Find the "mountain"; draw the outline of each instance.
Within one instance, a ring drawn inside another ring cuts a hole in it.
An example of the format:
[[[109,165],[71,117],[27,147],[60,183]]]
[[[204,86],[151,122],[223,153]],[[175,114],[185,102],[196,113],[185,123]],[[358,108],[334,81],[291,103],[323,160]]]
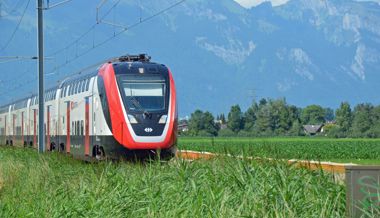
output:
[[[71,62],[59,70],[47,75],[47,83],[51,84],[69,73],[107,58],[128,53],[149,53],[153,60],[168,65],[174,74],[176,83],[181,116],[188,115],[198,108],[216,113],[227,112],[232,104],[240,104],[245,108],[255,99],[263,97],[284,97],[292,104],[303,106],[310,104],[319,104],[327,107],[337,107],[341,101],[348,101],[353,104],[364,102],[380,103],[379,87],[380,81],[380,3],[371,1],[337,0],[292,0],[274,7],[269,1],[248,9],[232,0],[188,0],[181,4],[131,29],[102,46]],[[81,35],[95,20],[95,4],[88,5],[82,2],[73,2],[59,8],[46,11],[46,53],[52,52],[66,45]],[[103,19],[108,21],[126,25],[130,25],[167,7],[176,1],[122,1]],[[90,48],[110,36],[117,33],[121,29],[100,23],[95,29],[65,51],[54,56],[53,61],[47,61],[47,72]],[[14,38],[19,43],[12,43],[2,55],[35,53],[35,31],[25,27],[20,30],[28,34]],[[24,65],[17,66],[2,64],[1,69],[15,69],[16,73],[5,76],[8,80],[19,77]],[[15,21],[0,19],[0,27],[9,34],[15,26]],[[99,11],[103,16],[113,4],[111,0]],[[35,88],[30,87],[18,92],[12,96],[21,96]],[[35,74],[35,64],[25,63],[31,66],[26,69]],[[3,85],[0,89],[4,93],[11,86]],[[4,44],[6,36],[0,38],[0,45]],[[0,96],[0,100],[5,101],[10,97]],[[30,11],[29,19],[33,18],[34,11]]]

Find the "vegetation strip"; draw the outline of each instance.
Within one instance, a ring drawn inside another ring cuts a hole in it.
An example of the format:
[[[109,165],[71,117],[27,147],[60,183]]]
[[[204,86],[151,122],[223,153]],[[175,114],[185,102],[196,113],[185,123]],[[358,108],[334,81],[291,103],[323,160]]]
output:
[[[321,169],[328,172],[335,173],[345,173],[345,167],[348,166],[353,166],[357,164],[349,163],[338,163],[321,161],[306,160],[302,160],[292,159],[290,160],[284,160],[287,161],[289,165],[290,164],[295,165],[299,167],[304,167],[313,170],[317,170]],[[269,158],[255,157],[251,157],[235,156],[228,154],[227,155],[215,153],[198,151],[184,150],[179,150],[177,153],[177,157],[184,159],[192,160],[201,159],[211,159],[218,156],[227,156],[239,158],[243,158],[259,160],[274,160],[278,161],[277,159]]]
[[[335,183],[332,175],[323,171],[311,171],[304,168],[297,168],[280,161],[260,161],[221,157],[209,160],[185,161],[178,158],[168,162],[152,161],[144,163],[116,162],[102,162],[95,164],[89,164],[58,153],[48,153],[40,155],[34,150],[0,146],[0,179],[3,185],[0,191],[0,217],[159,217],[337,217],[346,217],[345,185]]]

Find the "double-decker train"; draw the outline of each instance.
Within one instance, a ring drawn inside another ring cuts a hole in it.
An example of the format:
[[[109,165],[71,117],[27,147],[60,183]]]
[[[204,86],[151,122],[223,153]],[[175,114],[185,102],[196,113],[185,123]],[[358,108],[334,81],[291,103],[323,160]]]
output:
[[[177,123],[178,117],[176,99],[176,90],[172,74],[167,66],[161,64],[150,62],[150,57],[145,55],[123,56],[104,63],[94,71],[87,73],[66,78],[58,86],[45,91],[45,100],[44,109],[46,150],[65,152],[79,158],[118,158],[130,155],[141,155],[154,154],[159,150],[162,157],[170,157],[174,155],[177,141]],[[38,95],[28,97],[0,107],[0,144],[26,146],[31,146],[37,148],[38,144],[38,108]]]

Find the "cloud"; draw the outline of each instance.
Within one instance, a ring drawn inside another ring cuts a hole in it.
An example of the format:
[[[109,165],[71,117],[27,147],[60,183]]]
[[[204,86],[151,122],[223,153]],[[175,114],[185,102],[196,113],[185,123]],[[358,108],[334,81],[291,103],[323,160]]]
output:
[[[238,3],[244,7],[249,8],[257,6],[265,2],[271,2],[272,6],[279,6],[287,3],[290,0],[234,0]]]

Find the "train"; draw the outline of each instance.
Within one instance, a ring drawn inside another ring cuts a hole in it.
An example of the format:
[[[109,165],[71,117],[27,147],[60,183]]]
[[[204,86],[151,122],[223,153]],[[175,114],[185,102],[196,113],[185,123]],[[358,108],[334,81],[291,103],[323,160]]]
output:
[[[162,158],[170,158],[175,155],[177,142],[178,114],[176,95],[176,89],[172,73],[168,67],[162,64],[151,62],[151,57],[145,54],[138,55],[126,55],[103,62],[94,69],[87,72],[73,75],[66,78],[56,86],[45,90],[44,101],[44,122],[46,151],[55,151],[69,154],[75,157],[85,159],[116,159],[132,156],[149,156],[158,154]],[[38,108],[38,95],[32,95],[0,107],[0,144],[12,146],[20,146],[38,148],[38,117],[40,116]]]

